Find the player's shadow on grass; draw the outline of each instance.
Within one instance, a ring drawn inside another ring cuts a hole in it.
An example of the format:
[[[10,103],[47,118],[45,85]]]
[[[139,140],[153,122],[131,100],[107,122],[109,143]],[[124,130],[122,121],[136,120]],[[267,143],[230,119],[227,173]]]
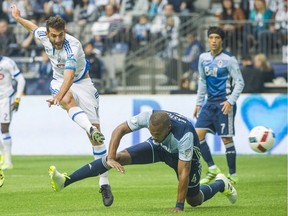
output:
[[[221,211],[226,209],[226,211],[228,207],[229,208],[238,209],[243,208],[243,207],[235,205],[229,205],[229,202],[227,205],[215,206],[203,206],[205,205],[194,207],[186,206],[185,208],[185,212],[193,212],[191,211],[196,212],[194,211],[201,212],[211,212],[211,210],[215,210],[214,209],[218,211],[219,210]]]

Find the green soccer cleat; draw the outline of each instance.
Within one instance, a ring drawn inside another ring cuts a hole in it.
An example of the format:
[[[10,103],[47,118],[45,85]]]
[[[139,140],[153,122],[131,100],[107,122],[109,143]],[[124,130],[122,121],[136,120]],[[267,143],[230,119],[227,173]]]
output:
[[[101,144],[103,144],[105,139],[104,135],[95,127],[94,126],[90,128],[90,139],[93,141],[95,141]]]
[[[213,180],[214,180],[217,174],[221,173],[221,171],[218,167],[213,169],[208,169],[208,171],[206,175],[203,179],[200,180],[200,185],[207,184],[211,182]]]
[[[55,166],[50,166],[48,170],[49,176],[51,181],[52,187],[53,188],[55,192],[59,192],[60,191],[64,188],[64,184],[66,180],[66,178],[70,178],[69,177],[66,173],[62,173],[58,172]]]
[[[4,183],[5,178],[4,177],[4,173],[2,169],[0,169],[0,187],[2,187]]]
[[[225,195],[233,205],[237,200],[237,192],[236,190],[225,175],[220,173],[216,177],[216,181],[222,180],[224,183],[225,185],[223,193],[222,191],[221,193]]]
[[[1,169],[4,170],[12,170],[14,168],[12,164],[10,164],[4,163],[3,165],[2,163]]]
[[[238,177],[234,174],[232,175],[228,174],[228,176],[227,177],[231,184],[237,184],[239,181]]]
[[[103,194],[102,195],[102,198],[104,206],[108,207],[112,205],[114,200],[114,199],[111,189],[110,185],[106,184],[105,185],[101,185],[101,187],[99,193]]]

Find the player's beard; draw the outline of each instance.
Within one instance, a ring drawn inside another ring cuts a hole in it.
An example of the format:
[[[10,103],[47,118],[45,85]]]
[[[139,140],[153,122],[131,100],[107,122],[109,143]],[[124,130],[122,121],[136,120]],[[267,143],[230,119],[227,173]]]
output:
[[[57,43],[50,41],[53,47],[57,50],[61,50],[63,47],[64,41],[59,42]]]

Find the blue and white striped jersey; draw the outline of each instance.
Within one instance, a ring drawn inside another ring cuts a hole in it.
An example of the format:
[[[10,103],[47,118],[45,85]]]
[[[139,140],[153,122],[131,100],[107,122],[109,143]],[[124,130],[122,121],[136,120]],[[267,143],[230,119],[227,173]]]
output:
[[[223,51],[216,56],[212,56],[210,51],[201,54],[199,58],[198,70],[199,72],[199,80],[197,96],[197,100],[196,104],[200,105],[204,102],[206,93],[208,95],[207,102],[222,102],[227,100],[231,105],[235,104],[242,91],[244,87],[244,81],[236,58],[229,53],[225,51]]]
[[[179,159],[184,161],[199,160],[200,158],[199,140],[195,130],[191,122],[185,117],[177,113],[167,111],[163,111],[169,115],[171,122],[171,131],[164,140],[160,143],[155,142],[155,140],[151,137],[146,141],[155,145],[159,145],[163,148],[170,153],[179,153]],[[152,113],[157,111],[154,110],[152,111],[143,112],[129,119],[127,122],[128,126],[133,132],[142,128],[149,128],[149,120]]]
[[[43,45],[48,56],[51,62],[53,70],[53,79],[64,81],[64,70],[67,69],[74,70],[75,72],[74,83],[82,79],[88,71],[89,65],[85,58],[85,55],[81,44],[79,40],[72,36],[66,33],[65,36],[64,47],[60,50],[56,50],[52,45],[49,40],[49,39],[46,35],[46,27],[40,27],[34,30],[34,36],[40,40]]]

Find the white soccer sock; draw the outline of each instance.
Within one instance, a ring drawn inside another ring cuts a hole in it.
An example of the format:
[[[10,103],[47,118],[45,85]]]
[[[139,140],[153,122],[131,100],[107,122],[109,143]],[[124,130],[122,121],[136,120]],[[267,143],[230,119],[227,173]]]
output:
[[[9,133],[4,133],[2,134],[3,138],[3,145],[4,149],[3,147],[4,164],[7,164],[12,165],[11,151],[12,147],[12,141],[11,137]]]
[[[107,152],[105,144],[101,144],[103,145],[93,146],[93,152],[94,158],[95,160],[101,158],[105,158],[107,156]],[[99,183],[100,187],[105,184],[109,184],[108,175],[108,171],[100,175]]]
[[[92,125],[87,116],[85,112],[79,107],[73,107],[69,109],[68,114],[71,119],[75,122],[88,133],[90,132],[90,127],[91,129]]]

